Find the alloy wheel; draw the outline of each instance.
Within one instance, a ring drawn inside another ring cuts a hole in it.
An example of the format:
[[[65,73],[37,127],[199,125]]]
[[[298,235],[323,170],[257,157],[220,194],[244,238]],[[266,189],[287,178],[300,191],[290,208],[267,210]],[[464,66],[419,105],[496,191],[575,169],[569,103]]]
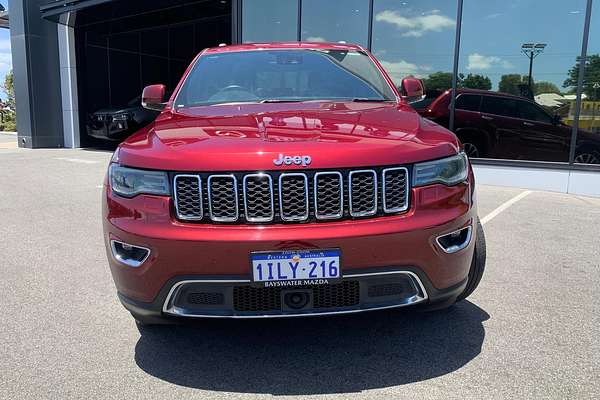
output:
[[[582,153],[576,156],[574,161],[575,163],[588,164],[599,164],[600,162],[600,158],[597,156],[591,153]]]
[[[474,144],[470,143],[464,143],[464,150],[468,157],[471,158],[476,158],[480,157],[480,154],[478,149]]]

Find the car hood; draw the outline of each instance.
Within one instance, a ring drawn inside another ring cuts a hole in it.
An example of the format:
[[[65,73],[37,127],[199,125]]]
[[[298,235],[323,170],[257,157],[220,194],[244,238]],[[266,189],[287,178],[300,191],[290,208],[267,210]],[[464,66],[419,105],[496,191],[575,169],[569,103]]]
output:
[[[281,156],[311,156],[310,168],[333,168],[404,164],[433,159],[455,154],[459,148],[458,140],[450,131],[421,118],[409,105],[388,103],[333,102],[303,102],[296,103],[217,105],[164,111],[153,124],[128,138],[119,148],[118,159],[121,164],[137,167],[178,171],[206,171],[302,169],[307,167],[294,164],[277,167],[273,162]]]

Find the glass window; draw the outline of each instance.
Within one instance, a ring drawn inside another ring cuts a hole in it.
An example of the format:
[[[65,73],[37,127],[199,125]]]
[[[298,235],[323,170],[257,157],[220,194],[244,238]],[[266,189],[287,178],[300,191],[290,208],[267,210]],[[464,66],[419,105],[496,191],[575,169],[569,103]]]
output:
[[[481,96],[476,95],[464,94],[459,94],[456,100],[455,107],[457,109],[465,110],[470,111],[480,111]]]
[[[504,97],[496,96],[488,96],[484,96],[482,101],[481,110],[483,113],[490,114],[507,117],[517,117],[517,101],[514,99]]]
[[[511,94],[518,101],[519,107],[515,113],[514,102],[498,97],[484,97],[483,107],[489,108],[486,112],[504,115],[508,112],[511,116],[544,123],[530,126],[505,119],[496,119],[494,129],[512,131],[511,135],[494,135],[491,124],[481,121],[483,134],[488,135],[490,145],[480,152],[480,157],[565,162],[569,160],[571,129],[574,117],[577,74],[573,72],[581,47],[587,0],[513,0],[509,3],[498,1],[464,0],[458,82],[460,87],[489,91],[491,95],[497,92]],[[457,114],[455,120],[455,127],[459,128],[473,122]],[[510,105],[510,109],[503,111],[500,102]]]
[[[394,101],[394,95],[391,88],[368,56],[364,52],[339,50],[307,50],[296,50],[249,51],[211,54],[201,57],[194,67],[177,97],[175,105],[179,107],[239,102],[273,102],[323,100],[353,100]]]
[[[363,0],[325,1],[321,0],[302,0],[301,37],[303,41],[322,42],[333,42],[344,41],[348,43],[357,44],[366,47],[368,46],[369,10],[369,0]]]
[[[298,0],[243,0],[242,11],[242,39],[243,43],[256,42],[291,41],[297,41],[298,9]]]
[[[451,87],[452,77],[457,4],[457,0],[422,0],[418,1],[374,0],[373,7],[372,36],[372,52],[379,60],[394,82],[397,87],[405,76],[413,76],[424,79],[425,86],[428,98],[433,98]]]
[[[574,162],[586,164],[600,164],[600,1],[593,1],[589,39],[587,52],[588,56],[584,78],[582,105],[578,126],[577,142],[576,146]],[[568,79],[572,80],[576,78],[576,74],[573,71]],[[573,116],[569,115],[569,122]],[[574,105],[570,108],[574,111]]]
[[[551,123],[552,119],[546,112],[541,109],[536,105],[532,103],[524,101],[519,101],[518,104],[519,118],[523,119],[545,123]]]

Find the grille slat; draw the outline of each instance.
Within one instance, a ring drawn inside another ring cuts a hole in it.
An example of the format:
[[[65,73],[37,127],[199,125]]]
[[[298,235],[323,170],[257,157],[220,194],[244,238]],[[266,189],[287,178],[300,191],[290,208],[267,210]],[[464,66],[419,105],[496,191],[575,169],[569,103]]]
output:
[[[343,200],[344,196],[343,189],[343,179],[341,173],[337,172],[320,172],[315,174],[314,181],[314,189],[315,215],[317,219],[336,219],[343,216]]]
[[[307,175],[300,173],[286,173],[279,176],[279,184],[280,217],[285,221],[303,221],[309,218],[308,182]]]
[[[252,174],[244,176],[243,185],[246,220],[250,222],[268,222],[273,220],[274,216],[274,208],[273,191],[272,178],[266,174]]]
[[[396,212],[405,211],[408,206],[408,192],[407,188],[408,170],[402,166],[397,168],[391,168],[383,170],[383,208],[385,212]]]
[[[300,222],[319,220],[338,220],[346,218],[362,218],[390,214],[396,214],[407,211],[410,205],[410,180],[409,169],[405,167],[381,168],[374,169],[331,171],[308,171],[301,173],[286,173],[274,172],[218,174],[213,175],[204,173],[192,174],[176,174],[173,179],[174,203],[177,218],[183,221],[223,223],[271,223]]]
[[[201,177],[197,175],[177,175],[174,180],[174,187],[176,211],[179,219],[186,220],[201,220],[203,217],[203,206],[201,186]]]
[[[221,222],[232,222],[237,220],[239,215],[237,202],[238,198],[237,185],[237,178],[233,175],[213,175],[208,178],[208,198],[210,214],[210,218],[214,221]]]
[[[349,203],[350,215],[356,217],[369,216],[377,213],[377,193],[378,189],[377,180],[377,173],[373,170],[361,170],[349,172]]]

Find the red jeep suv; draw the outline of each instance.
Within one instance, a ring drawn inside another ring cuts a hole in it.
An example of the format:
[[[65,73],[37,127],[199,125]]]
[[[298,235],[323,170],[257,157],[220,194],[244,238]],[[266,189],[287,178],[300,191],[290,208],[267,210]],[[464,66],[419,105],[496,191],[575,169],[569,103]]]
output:
[[[410,99],[420,99],[424,88],[416,78],[404,79],[399,93],[374,57],[358,45],[314,43],[276,43],[217,47],[205,50],[196,57],[169,100],[164,102],[164,85],[146,86],[141,101],[146,108],[163,110],[156,121],[121,143],[110,163],[103,196],[104,235],[110,267],[121,301],[139,323],[170,323],[186,317],[283,317],[336,314],[409,306],[431,309],[446,307],[471,295],[482,277],[485,261],[485,240],[477,217],[473,172],[455,134],[421,117],[407,104]]]

